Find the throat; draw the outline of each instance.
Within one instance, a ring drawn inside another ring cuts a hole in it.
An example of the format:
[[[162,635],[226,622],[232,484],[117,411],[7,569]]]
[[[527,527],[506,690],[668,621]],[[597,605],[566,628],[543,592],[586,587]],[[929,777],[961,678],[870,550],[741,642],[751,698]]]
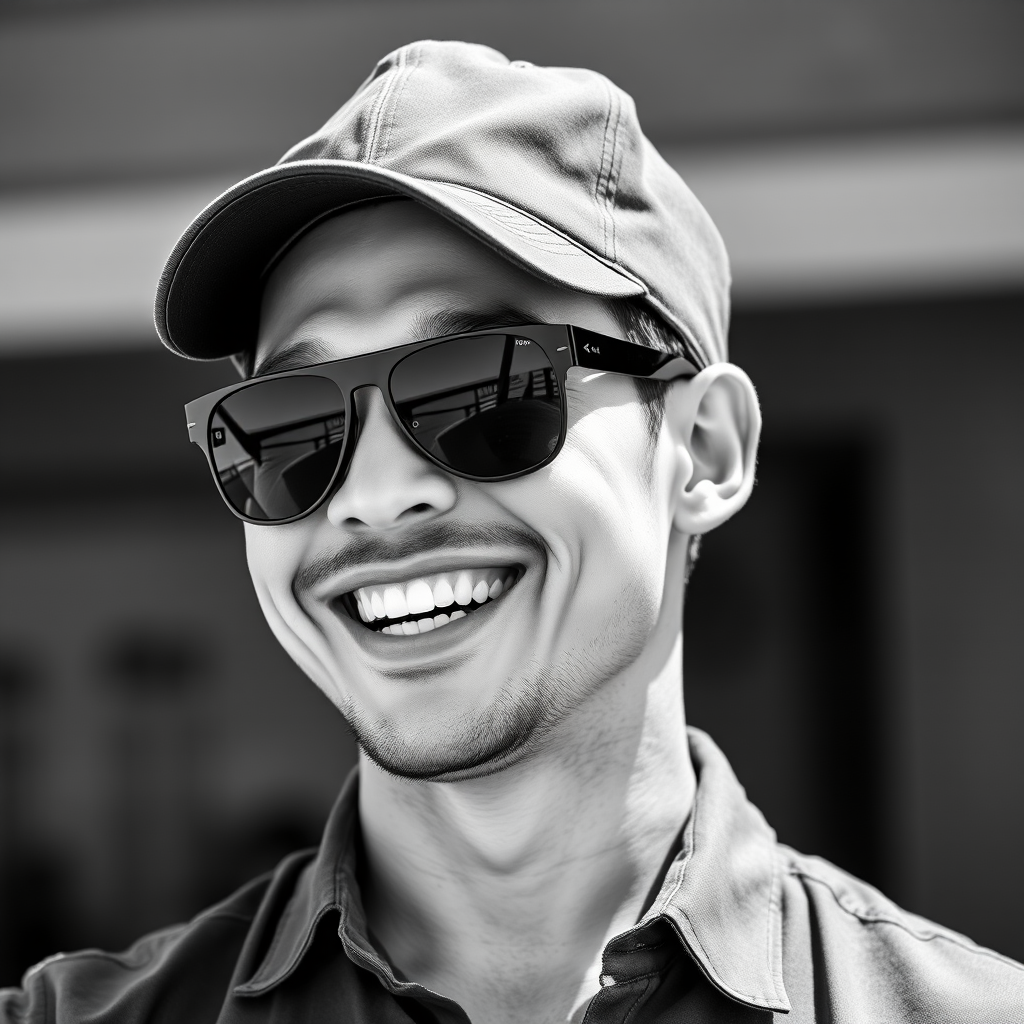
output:
[[[632,873],[627,864],[606,862],[607,876],[599,879],[578,865],[563,864],[561,869],[540,877],[527,867],[503,877],[489,871],[455,879],[435,874],[430,863],[424,888],[432,891],[425,901],[403,899],[379,883],[372,886],[366,898],[368,926],[405,977],[458,1002],[475,1024],[559,1024],[580,1019],[591,998],[600,990],[603,952],[609,941],[637,923],[642,900],[628,880]]]

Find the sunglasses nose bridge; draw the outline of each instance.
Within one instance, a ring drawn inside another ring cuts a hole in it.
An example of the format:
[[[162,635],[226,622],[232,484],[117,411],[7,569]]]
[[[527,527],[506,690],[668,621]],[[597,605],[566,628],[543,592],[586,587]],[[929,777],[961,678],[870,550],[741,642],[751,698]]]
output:
[[[371,383],[357,385],[353,388],[351,396],[352,434],[352,443],[349,448],[350,454],[358,438],[361,427],[369,418],[375,398],[380,398],[386,409],[388,405],[385,393],[379,385]]]
[[[333,525],[356,530],[379,530],[445,513],[454,505],[458,492],[446,475],[421,457],[423,453],[410,445],[384,390],[376,384],[363,384],[353,389],[351,396],[351,433],[344,465],[327,503],[327,518]]]
[[[383,399],[384,393],[380,386],[374,383],[368,383],[355,386],[352,391],[352,399],[353,409],[357,414],[367,407],[367,403],[372,400],[372,391],[376,391]]]
[[[352,389],[350,402],[351,408],[351,439],[349,444],[347,461],[351,461],[360,434],[370,419],[375,400],[379,400],[383,411],[388,415],[395,430],[404,436],[405,432],[385,388],[376,383],[359,384]]]

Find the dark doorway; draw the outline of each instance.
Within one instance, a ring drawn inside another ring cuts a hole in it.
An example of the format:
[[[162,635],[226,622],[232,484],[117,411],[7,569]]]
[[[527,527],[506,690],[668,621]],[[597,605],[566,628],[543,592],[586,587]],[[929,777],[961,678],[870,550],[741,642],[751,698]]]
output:
[[[878,541],[868,500],[877,469],[876,447],[868,436],[845,435],[835,437],[772,439],[763,448],[755,491],[748,508],[706,540],[692,580],[686,608],[685,692],[689,722],[707,730],[724,750],[749,795],[785,842],[809,853],[820,854],[876,885],[885,885],[881,773],[885,751],[874,569]]]

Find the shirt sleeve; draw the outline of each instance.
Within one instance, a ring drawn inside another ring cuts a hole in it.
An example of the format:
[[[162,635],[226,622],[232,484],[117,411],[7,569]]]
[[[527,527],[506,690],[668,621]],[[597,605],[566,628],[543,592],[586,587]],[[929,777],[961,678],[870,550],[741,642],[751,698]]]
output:
[[[51,957],[27,971],[19,988],[0,989],[0,1024],[79,1024],[86,1019],[92,1024],[143,1024],[158,1019],[189,1021],[215,1020],[229,990],[238,957],[252,921],[249,917],[227,913],[206,913],[193,922],[147,935],[121,954],[90,949]]]

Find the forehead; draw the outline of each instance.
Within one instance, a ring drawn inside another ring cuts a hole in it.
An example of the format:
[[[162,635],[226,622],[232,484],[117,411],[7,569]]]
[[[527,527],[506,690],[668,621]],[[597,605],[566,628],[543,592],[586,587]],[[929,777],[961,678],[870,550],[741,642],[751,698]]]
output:
[[[525,272],[438,215],[407,199],[357,207],[324,222],[302,237],[274,269],[264,291],[256,353],[257,373],[356,355],[438,335],[519,322],[569,322],[605,333],[619,334],[615,319],[604,300],[551,285]]]

